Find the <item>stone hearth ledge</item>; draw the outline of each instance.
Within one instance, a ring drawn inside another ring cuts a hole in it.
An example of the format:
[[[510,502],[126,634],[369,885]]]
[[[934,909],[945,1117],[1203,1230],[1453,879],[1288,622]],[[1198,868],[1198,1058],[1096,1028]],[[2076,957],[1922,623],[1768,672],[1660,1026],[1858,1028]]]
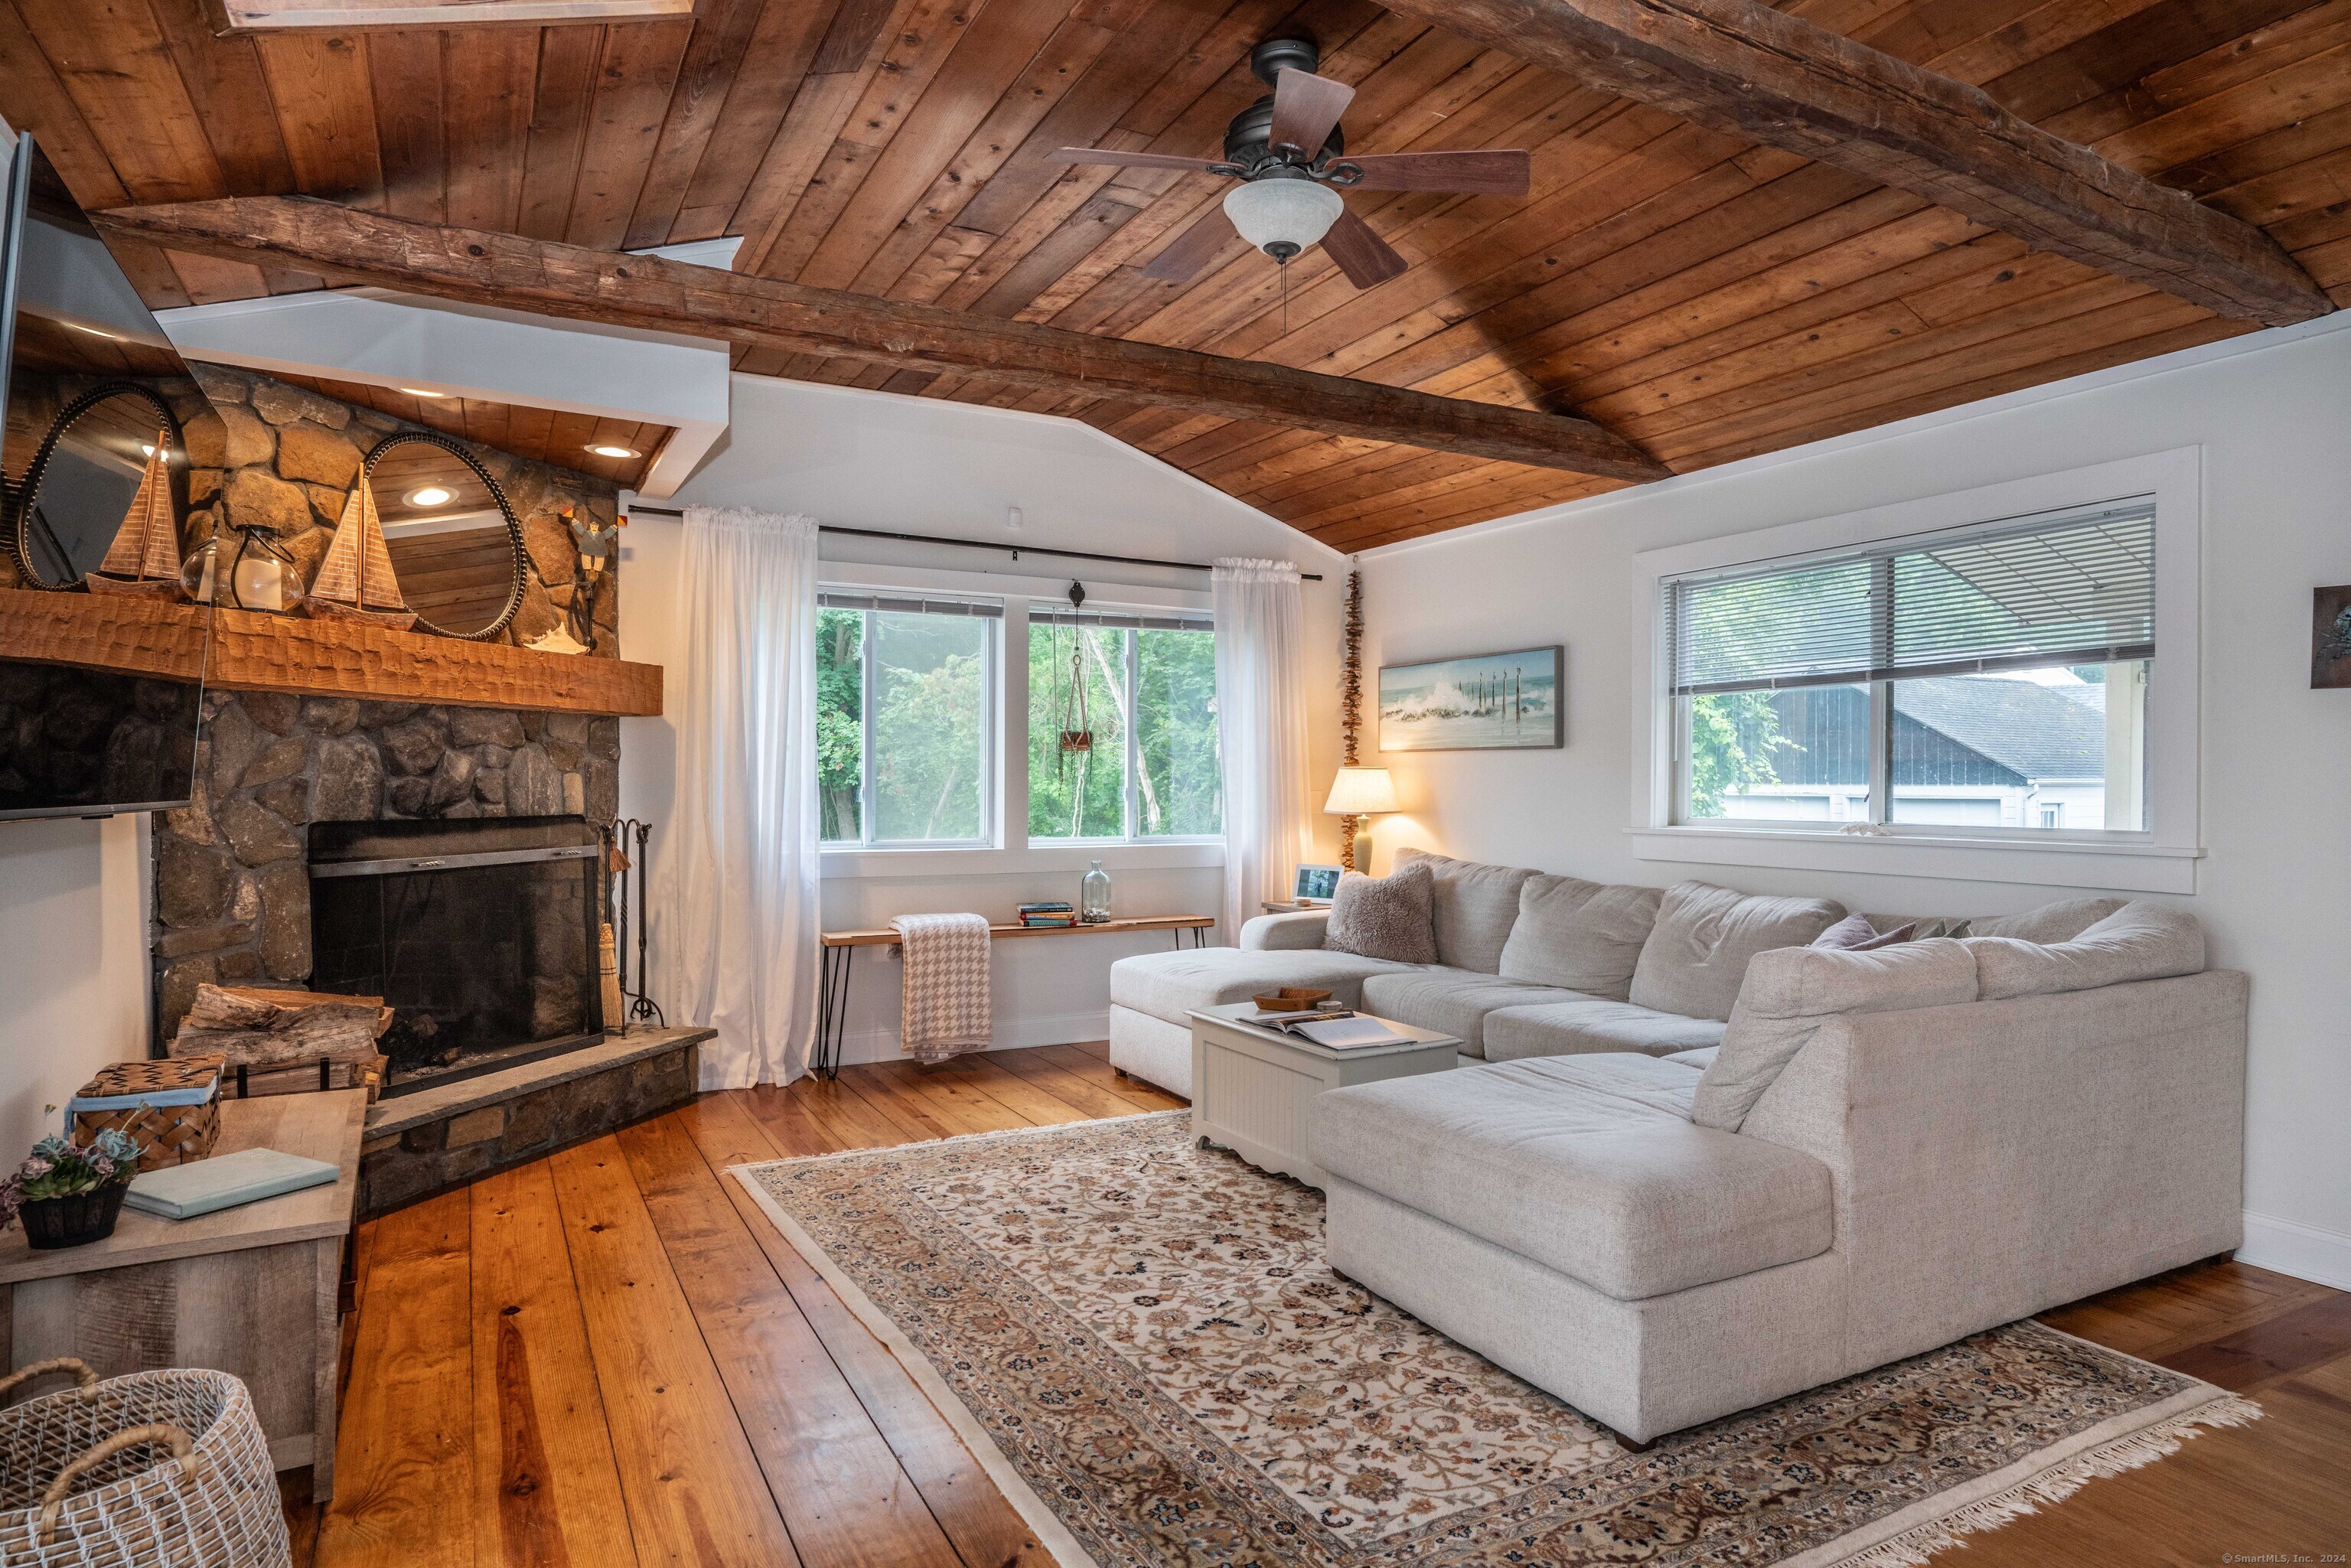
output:
[[[609,1034],[602,1043],[403,1095],[381,1099],[368,1113],[363,1134],[370,1145],[416,1127],[453,1119],[470,1111],[509,1101],[520,1095],[601,1072],[716,1038],[713,1029],[657,1028],[633,1030],[625,1035]]]
[[[451,1190],[687,1103],[695,1097],[698,1047],[716,1034],[709,1029],[647,1029],[553,1057],[380,1102],[370,1111],[361,1148],[359,1209],[365,1219]]]

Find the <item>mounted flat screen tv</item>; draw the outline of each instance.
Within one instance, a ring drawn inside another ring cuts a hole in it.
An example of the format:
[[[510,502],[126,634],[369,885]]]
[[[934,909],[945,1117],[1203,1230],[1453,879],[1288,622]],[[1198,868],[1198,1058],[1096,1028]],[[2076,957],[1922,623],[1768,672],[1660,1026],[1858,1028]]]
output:
[[[168,491],[171,533],[151,554],[172,559],[185,538],[189,473],[179,411],[202,407],[202,393],[126,274],[29,135],[18,135],[9,156],[5,225],[0,225],[0,357],[6,364],[0,463],[5,506],[0,506],[0,588],[10,594],[82,593],[123,527],[160,441]],[[0,818],[94,816],[183,807],[190,800],[202,707],[202,679],[161,679],[0,655]]]

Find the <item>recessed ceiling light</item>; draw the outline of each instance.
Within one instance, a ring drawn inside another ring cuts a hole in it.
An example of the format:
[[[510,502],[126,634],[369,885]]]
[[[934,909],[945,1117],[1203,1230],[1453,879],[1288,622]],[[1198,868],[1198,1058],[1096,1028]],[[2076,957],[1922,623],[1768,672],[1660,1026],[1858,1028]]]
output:
[[[454,492],[444,487],[434,486],[427,486],[407,493],[403,498],[408,505],[423,507],[441,507],[454,498]]]
[[[407,395],[424,398],[440,399],[454,395],[445,392],[411,387],[400,387],[399,391]]]
[[[141,456],[152,458],[156,450],[153,444],[141,443]]]
[[[591,444],[585,449],[593,455],[609,458],[621,459],[635,458],[641,455],[637,450],[619,444]]]

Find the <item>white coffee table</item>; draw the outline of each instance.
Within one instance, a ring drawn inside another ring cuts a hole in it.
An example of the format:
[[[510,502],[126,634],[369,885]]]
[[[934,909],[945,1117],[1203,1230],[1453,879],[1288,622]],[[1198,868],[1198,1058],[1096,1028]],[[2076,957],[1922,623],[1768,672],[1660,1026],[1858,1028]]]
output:
[[[1192,1126],[1201,1146],[1225,1146],[1259,1168],[1286,1174],[1309,1186],[1325,1187],[1325,1175],[1308,1156],[1308,1106],[1314,1096],[1327,1090],[1447,1070],[1456,1065],[1460,1041],[1454,1037],[1383,1019],[1389,1029],[1407,1038],[1404,1044],[1336,1051],[1282,1032],[1238,1021],[1258,1010],[1253,1003],[1244,1002],[1189,1011],[1193,1062]]]

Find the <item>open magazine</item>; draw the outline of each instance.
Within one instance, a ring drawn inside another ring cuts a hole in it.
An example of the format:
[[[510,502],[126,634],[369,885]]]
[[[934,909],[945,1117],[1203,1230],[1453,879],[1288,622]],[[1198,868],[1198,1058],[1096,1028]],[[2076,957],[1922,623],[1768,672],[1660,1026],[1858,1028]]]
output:
[[[1247,1020],[1286,1032],[1332,1050],[1347,1050],[1409,1043],[1409,1037],[1399,1034],[1377,1019],[1343,1010],[1289,1015],[1260,1015]]]

